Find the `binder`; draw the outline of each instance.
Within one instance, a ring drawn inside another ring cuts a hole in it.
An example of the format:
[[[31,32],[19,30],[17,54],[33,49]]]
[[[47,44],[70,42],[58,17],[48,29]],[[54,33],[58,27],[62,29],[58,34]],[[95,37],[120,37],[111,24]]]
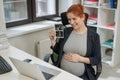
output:
[[[110,8],[114,8],[115,7],[114,0],[110,0]]]

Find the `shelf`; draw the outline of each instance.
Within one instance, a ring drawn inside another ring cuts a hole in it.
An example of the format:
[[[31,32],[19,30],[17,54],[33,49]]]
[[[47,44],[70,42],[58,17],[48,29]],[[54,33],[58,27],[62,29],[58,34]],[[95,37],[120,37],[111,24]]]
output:
[[[111,39],[108,40],[102,43],[102,46],[109,48],[113,48],[113,40]]]
[[[94,17],[89,20],[89,17],[88,20],[87,25],[91,27],[96,29],[96,31],[99,35],[100,37],[101,49],[102,61],[105,63],[110,64],[110,66],[114,66],[113,67],[119,64],[120,64],[120,60],[119,62],[118,59],[120,55],[118,52],[119,52],[120,44],[119,45],[120,38],[119,33],[120,35],[120,25],[116,25],[119,24],[120,18],[118,18],[120,15],[120,1],[118,0],[82,0],[82,4],[84,5],[85,9],[84,8],[85,13],[88,13],[91,18],[90,14],[91,15],[96,15],[96,19],[94,19]],[[114,52],[114,55],[106,56],[105,56],[106,54],[105,49],[106,49],[108,48],[112,49],[112,55]],[[97,1],[95,2],[92,1]],[[113,47],[114,45],[114,49]]]
[[[99,7],[102,9],[112,10],[116,10],[116,8],[109,8],[102,6]]]
[[[102,62],[107,64],[110,65],[111,65],[112,61],[112,57],[110,56],[106,56],[102,58]]]
[[[111,65],[112,61],[112,53],[113,49],[107,48],[105,51],[105,53],[102,58],[102,62],[107,64]]]

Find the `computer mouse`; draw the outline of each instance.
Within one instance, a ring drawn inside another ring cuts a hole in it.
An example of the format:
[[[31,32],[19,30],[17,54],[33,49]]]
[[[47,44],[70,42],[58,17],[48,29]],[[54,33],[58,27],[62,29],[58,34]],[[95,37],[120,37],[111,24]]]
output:
[[[31,59],[24,59],[23,61],[28,63],[32,61]]]

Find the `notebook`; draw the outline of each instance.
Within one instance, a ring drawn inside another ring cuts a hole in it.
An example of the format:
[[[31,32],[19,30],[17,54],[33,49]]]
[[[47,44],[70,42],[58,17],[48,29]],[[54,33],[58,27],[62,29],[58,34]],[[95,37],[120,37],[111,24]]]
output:
[[[32,78],[36,80],[51,80],[55,77],[61,72],[59,71],[54,69],[48,68],[48,67],[37,64],[33,64],[21,61],[12,57],[9,57],[12,62],[15,66],[19,73],[25,76],[31,77]]]

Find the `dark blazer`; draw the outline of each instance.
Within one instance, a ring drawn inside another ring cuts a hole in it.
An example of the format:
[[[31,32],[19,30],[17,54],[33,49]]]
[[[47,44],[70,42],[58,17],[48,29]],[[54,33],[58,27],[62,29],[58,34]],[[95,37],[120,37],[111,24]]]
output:
[[[101,50],[99,36],[96,32],[90,31],[88,28],[87,33],[87,49],[86,56],[84,57],[89,57],[90,61],[90,64],[85,64],[85,68],[87,75],[88,73],[89,80],[96,80],[95,77],[95,73],[93,68],[91,67],[98,64],[101,62]],[[69,28],[65,28],[64,31],[64,38],[61,38],[58,43],[57,42],[53,48],[52,48],[54,52],[58,53],[58,57],[57,62],[54,63],[54,65],[60,67],[60,63],[62,58],[62,56],[64,53],[63,48],[66,41],[71,33],[73,29],[72,27],[67,27]]]

